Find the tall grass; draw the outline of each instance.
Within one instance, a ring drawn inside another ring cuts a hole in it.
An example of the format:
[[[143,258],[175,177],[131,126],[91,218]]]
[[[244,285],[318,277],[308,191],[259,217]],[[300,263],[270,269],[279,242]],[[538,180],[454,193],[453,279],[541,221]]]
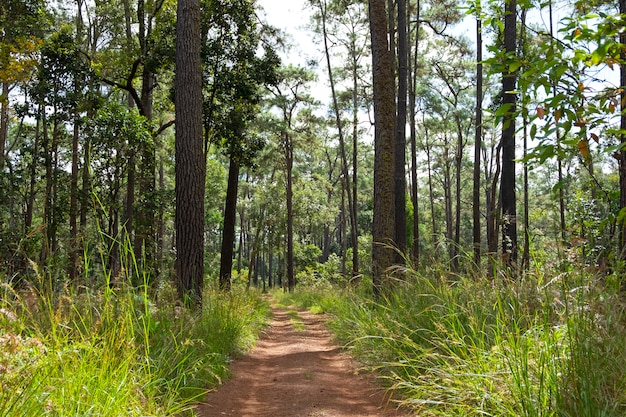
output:
[[[49,292],[43,285],[32,285],[29,290],[16,292],[7,284],[0,285],[0,416],[157,416],[192,415],[194,405],[210,387],[226,376],[229,359],[249,345],[266,320],[267,306],[255,292],[238,292],[227,296],[208,290],[203,311],[187,311],[175,302],[174,291],[167,286],[158,291],[157,302],[144,291],[122,286],[113,289],[106,285],[96,290],[66,288]]]
[[[415,410],[418,416],[625,416],[626,410],[626,315],[624,294],[612,282],[612,277],[600,279],[582,270],[571,270],[551,277],[538,270],[518,280],[490,282],[484,279],[458,278],[450,280],[434,268],[426,277],[412,270],[404,271],[404,278],[382,301],[374,302],[369,296],[351,290],[317,291],[296,296],[307,305],[323,306],[333,317],[331,325],[339,340],[367,366],[378,371],[398,402]]]

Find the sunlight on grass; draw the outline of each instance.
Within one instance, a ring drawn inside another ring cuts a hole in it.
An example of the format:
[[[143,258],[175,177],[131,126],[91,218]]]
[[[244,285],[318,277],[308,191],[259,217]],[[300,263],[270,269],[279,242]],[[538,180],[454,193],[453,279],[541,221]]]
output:
[[[248,349],[267,320],[268,306],[255,291],[246,292],[240,291],[227,295],[209,291],[205,297],[206,302],[202,312],[186,310],[176,305],[173,288],[166,286],[158,290],[159,302],[153,302],[147,293],[122,286],[114,289],[106,286],[96,291],[83,288],[78,291],[67,288],[60,291],[46,292],[32,287],[28,290],[17,292],[7,285],[2,283],[0,294],[0,416],[174,416],[193,415],[193,407],[211,385],[219,384],[228,374],[227,366],[232,357]]]
[[[445,279],[445,274],[433,269],[428,276],[405,270],[405,282],[400,282],[378,303],[360,291],[336,288],[308,291],[302,288],[294,294],[275,295],[280,299],[305,307],[320,306],[333,317],[329,324],[341,343],[367,367],[377,371],[391,391],[395,401],[416,411],[419,416],[597,416],[618,417],[626,414],[626,302],[612,276],[600,279],[579,270],[570,270],[548,278],[540,270],[516,281],[491,282],[481,278],[465,278]]]

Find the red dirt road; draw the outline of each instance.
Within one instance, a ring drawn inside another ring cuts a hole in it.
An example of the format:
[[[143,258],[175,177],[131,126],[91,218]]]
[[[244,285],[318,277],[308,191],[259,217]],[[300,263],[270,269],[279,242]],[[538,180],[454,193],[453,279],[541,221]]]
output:
[[[270,326],[252,351],[232,364],[232,378],[216,390],[207,395],[206,402],[198,407],[199,417],[235,416],[240,417],[377,417],[406,416],[406,413],[396,410],[394,405],[386,401],[383,390],[376,386],[369,375],[357,375],[354,363],[340,348],[333,344],[331,336],[325,327],[323,316],[300,311],[295,316],[295,312],[273,307],[274,318]]]

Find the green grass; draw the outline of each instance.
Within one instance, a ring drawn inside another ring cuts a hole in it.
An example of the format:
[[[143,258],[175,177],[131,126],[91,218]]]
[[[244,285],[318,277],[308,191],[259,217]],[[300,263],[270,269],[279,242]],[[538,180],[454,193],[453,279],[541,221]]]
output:
[[[299,315],[298,311],[290,309],[289,311],[288,309],[288,314],[290,318],[290,321],[292,325],[296,331],[303,331],[305,328],[304,321],[300,315]]]
[[[279,295],[284,303],[291,302],[306,307],[322,308],[333,316],[330,324],[337,337],[366,367],[378,371],[398,402],[415,410],[418,416],[599,416],[626,416],[626,304],[624,295],[612,281],[615,277],[597,278],[581,270],[572,270],[549,277],[539,270],[516,281],[501,281],[494,283],[481,278],[446,279],[444,274],[434,269],[426,276],[408,270],[405,282],[399,284],[381,301],[375,302],[363,292],[339,288],[309,291],[299,288],[294,295]]]
[[[107,286],[94,291],[83,288],[79,291],[67,289],[52,292],[32,288],[28,291],[16,292],[3,283],[0,293],[0,416],[168,416],[193,415],[192,408],[208,389],[227,377],[229,360],[250,346],[267,319],[269,308],[256,292],[237,291],[232,294],[222,294],[210,291],[205,294],[203,312],[184,309],[175,302],[174,291],[168,287],[160,289],[156,303],[145,292],[124,288],[111,289]]]

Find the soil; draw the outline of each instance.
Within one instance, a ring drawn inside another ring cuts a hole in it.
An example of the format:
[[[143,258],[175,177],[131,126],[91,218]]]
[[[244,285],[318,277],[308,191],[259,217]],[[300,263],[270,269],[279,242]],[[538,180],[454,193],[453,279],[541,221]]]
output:
[[[408,416],[406,412],[396,409],[394,404],[388,401],[384,390],[376,384],[371,374],[360,375],[357,370],[357,364],[339,347],[333,343],[332,337],[325,326],[325,317],[304,311],[288,310],[273,306],[273,320],[258,342],[256,347],[243,357],[233,362],[231,368],[231,378],[226,383],[207,395],[206,402],[198,406],[199,417],[215,417],[228,416],[247,417],[343,417]]]

